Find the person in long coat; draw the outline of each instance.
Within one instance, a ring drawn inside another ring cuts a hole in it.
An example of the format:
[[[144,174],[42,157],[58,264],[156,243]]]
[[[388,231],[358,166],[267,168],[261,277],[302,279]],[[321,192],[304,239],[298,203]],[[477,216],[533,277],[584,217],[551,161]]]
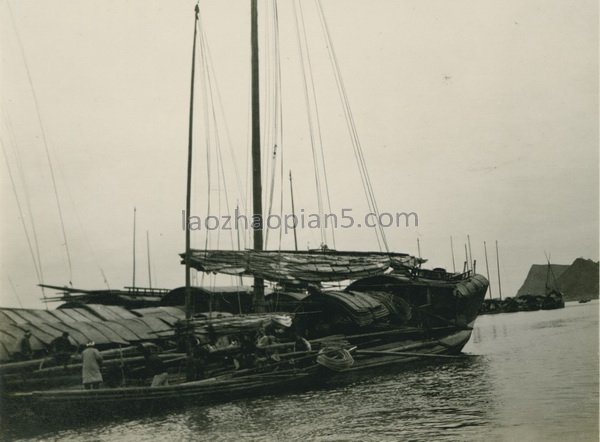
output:
[[[31,331],[26,329],[24,335],[21,339],[19,343],[20,356],[21,360],[30,360],[32,357],[32,350],[30,341],[31,335]]]
[[[100,353],[95,347],[95,343],[92,341],[86,345],[86,349],[82,353],[82,381],[85,389],[98,389],[103,380],[100,368],[101,368],[103,359]]]

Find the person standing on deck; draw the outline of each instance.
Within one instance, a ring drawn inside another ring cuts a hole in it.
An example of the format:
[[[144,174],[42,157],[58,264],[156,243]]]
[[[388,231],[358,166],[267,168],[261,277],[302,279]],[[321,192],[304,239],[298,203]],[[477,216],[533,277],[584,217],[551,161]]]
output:
[[[25,330],[24,335],[21,339],[19,343],[20,357],[23,360],[30,360],[32,357],[32,350],[30,340],[31,334],[31,330]]]
[[[82,353],[82,382],[85,389],[98,389],[103,379],[100,369],[103,360],[101,354],[95,347],[95,343],[91,341],[86,345],[86,349]]]
[[[62,335],[53,340],[50,345],[55,360],[58,365],[62,365],[65,369],[70,360],[72,349],[73,351],[73,346],[70,341],[69,337],[69,333],[65,331]]]

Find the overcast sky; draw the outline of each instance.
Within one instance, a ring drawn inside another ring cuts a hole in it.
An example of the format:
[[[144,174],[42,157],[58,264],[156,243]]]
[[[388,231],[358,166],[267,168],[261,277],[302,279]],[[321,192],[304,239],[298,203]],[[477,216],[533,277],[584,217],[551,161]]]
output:
[[[598,3],[592,0],[397,1],[321,0],[337,59],[379,207],[381,212],[417,212],[419,226],[385,229],[391,250],[417,254],[417,238],[430,265],[451,268],[450,235],[454,239],[457,267],[462,268],[467,233],[479,273],[486,274],[482,241],[487,241],[493,293],[498,297],[494,240],[499,242],[503,296],[514,296],[532,264],[544,263],[546,252],[556,264],[570,264],[577,256],[598,260]],[[146,230],[150,238],[153,285],[170,288],[184,284],[178,256],[185,244],[180,215],[184,207],[190,70],[194,2],[135,1],[0,1],[2,73],[1,141],[8,160],[2,162],[0,306],[42,307],[38,281],[8,172],[10,168],[32,244],[34,223],[45,283],[65,285],[70,277],[46,147],[52,163],[72,264],[72,283],[76,288],[105,288],[101,268],[112,289],[132,285],[133,207],[137,207],[137,285],[147,285]],[[317,212],[314,166],[307,115],[317,115],[325,160],[333,214],[349,208],[358,222],[368,210],[314,2],[302,2],[311,64],[316,102],[307,113],[292,0],[278,2],[283,138],[276,141],[284,162],[276,165],[275,213],[283,197],[285,212],[289,212],[288,170],[293,170],[296,211]],[[210,164],[211,214],[226,213],[224,200],[243,206],[247,185],[249,118],[249,0],[200,1],[202,28],[211,55],[204,51],[212,73],[210,86],[198,75],[193,215],[206,216],[208,196],[207,160]],[[372,230],[362,228],[336,230],[336,248],[342,250],[379,250]],[[317,247],[321,242],[318,229],[298,231],[300,248]],[[235,232],[212,233],[210,246],[228,248],[237,243]],[[213,90],[217,130],[206,130],[205,111],[213,112],[205,90]],[[261,29],[270,29],[272,5],[261,1]],[[263,60],[268,59],[273,40],[261,34]],[[294,248],[290,232],[282,237],[282,248]],[[269,248],[279,248],[278,233],[270,233]],[[202,248],[205,238],[196,231],[193,244]],[[264,134],[274,126],[264,112]],[[269,184],[272,170],[267,164],[264,181]],[[284,186],[278,182],[283,168]]]

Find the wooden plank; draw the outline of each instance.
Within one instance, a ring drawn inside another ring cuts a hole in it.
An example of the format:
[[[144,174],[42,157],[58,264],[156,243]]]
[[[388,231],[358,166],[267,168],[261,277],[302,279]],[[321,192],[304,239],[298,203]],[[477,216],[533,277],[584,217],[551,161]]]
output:
[[[157,335],[153,333],[151,333],[149,328],[140,318],[136,319],[122,320],[118,322],[125,326],[139,337],[139,340],[147,340],[156,339]]]
[[[105,324],[109,327],[126,341],[131,342],[139,341],[139,337],[129,329],[126,325],[122,324],[122,321],[107,321]]]
[[[75,320],[74,318],[66,313],[64,311],[68,309],[59,309],[51,311],[51,314],[55,317],[56,317],[57,322],[74,322]]]
[[[79,322],[94,321],[98,319],[95,316],[83,309],[61,309],[61,311],[67,315],[75,321]]]
[[[5,315],[9,317],[11,321],[12,322],[16,324],[23,324],[27,322],[21,315],[17,314],[14,310],[10,309],[6,309],[2,311],[6,314]]]
[[[91,323],[83,322],[79,322],[75,323],[69,323],[69,326],[75,327],[79,334],[84,336],[83,340],[86,342],[93,341],[100,344],[104,344],[110,342],[108,338],[101,333],[94,327],[90,326]]]
[[[104,336],[107,338],[107,342],[119,344],[128,345],[129,341],[125,339],[121,336],[112,328],[104,322],[96,322],[92,323],[88,323],[90,327],[93,327]]]
[[[113,306],[107,306],[95,304],[88,304],[86,307],[91,311],[92,311],[100,318],[104,320],[113,320],[124,319],[129,317],[133,317],[133,315],[129,316],[122,311],[128,312],[124,309],[118,308],[109,308]]]
[[[181,320],[185,319],[185,312],[181,309],[177,307],[162,306],[160,307],[152,307],[136,309],[132,311],[142,316],[161,316],[165,315],[173,317],[177,320]]]
[[[109,310],[105,308],[106,307],[101,305],[95,304],[87,304],[86,307],[87,310],[93,312],[99,319],[106,320],[113,320],[118,319],[118,316],[116,316]]]
[[[39,322],[39,319],[35,314],[31,313],[35,310],[29,311],[25,309],[19,309],[14,312],[21,317],[27,322],[30,323]]]
[[[147,327],[149,333],[152,333],[153,336],[157,336],[153,332],[158,332],[162,331],[171,330],[171,327],[162,321],[158,318],[154,317],[149,317],[147,318],[139,318],[139,320],[143,322]]]
[[[7,315],[4,309],[0,309],[0,324],[14,323],[14,321],[11,316]]]
[[[30,322],[48,322],[48,321],[51,316],[48,311],[44,310],[35,310],[31,309],[33,310],[24,310],[22,311],[27,313],[27,314],[31,316],[31,318]]]
[[[129,319],[136,318],[137,316],[126,309],[120,306],[110,305],[104,306],[104,307],[111,312],[119,317],[119,319]]]

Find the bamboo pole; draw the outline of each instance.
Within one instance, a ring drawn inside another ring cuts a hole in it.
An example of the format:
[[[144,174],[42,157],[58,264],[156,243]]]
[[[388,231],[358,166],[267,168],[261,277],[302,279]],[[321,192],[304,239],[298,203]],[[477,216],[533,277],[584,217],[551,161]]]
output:
[[[414,352],[408,352],[386,351],[364,350],[356,350],[356,354],[373,355],[390,356],[388,355],[394,356],[417,357],[441,358],[460,359],[464,358],[465,356],[452,355],[438,354],[434,354]]]
[[[293,186],[292,177],[292,173],[290,169],[289,174],[290,185],[291,199],[291,204],[293,224],[293,229],[294,239],[295,251],[299,250],[298,249],[297,239],[296,224],[297,224],[296,219],[294,201]]]
[[[136,207],[134,207],[133,216],[133,242],[132,246],[133,250],[132,249],[133,259],[133,267],[132,272],[133,270],[132,281],[132,286],[135,292],[136,282]]]
[[[484,243],[484,250],[486,267],[486,271],[488,282],[488,288],[490,295],[490,299],[492,299],[493,298],[491,281],[490,277],[488,261],[487,248],[485,240]]]
[[[150,232],[146,231],[147,260],[148,268],[148,275],[149,287],[151,290],[152,286],[152,282],[151,265],[150,248],[149,237],[149,233]]]
[[[453,244],[453,240],[452,236],[450,236],[450,240],[451,252],[453,269],[453,273],[456,273],[456,268],[454,251]]]
[[[500,270],[499,256],[498,247],[498,242],[497,240],[495,241],[496,249],[497,267],[498,281],[499,295],[501,301],[502,299],[501,283]]]
[[[471,270],[474,271],[473,261],[472,252],[471,248],[470,235],[467,235],[468,251],[469,261]]]

